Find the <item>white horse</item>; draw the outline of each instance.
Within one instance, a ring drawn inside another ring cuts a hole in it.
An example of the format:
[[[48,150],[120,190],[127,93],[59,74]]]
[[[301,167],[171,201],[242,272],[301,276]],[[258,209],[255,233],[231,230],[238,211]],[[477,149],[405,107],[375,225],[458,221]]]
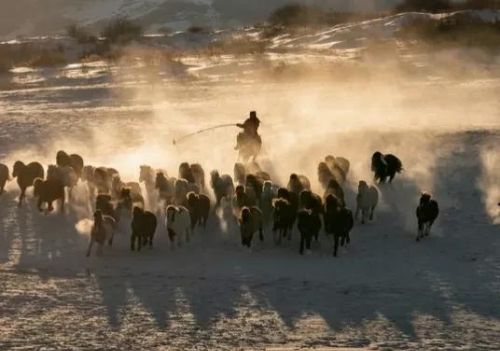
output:
[[[378,203],[379,198],[379,194],[377,189],[373,186],[369,186],[365,181],[360,181],[358,186],[357,205],[356,214],[355,216],[358,220],[360,211],[362,215],[361,223],[364,224],[368,216],[369,220],[373,220],[374,215],[374,211]]]
[[[166,226],[168,233],[168,235],[172,245],[172,248],[179,247],[185,243],[188,243],[190,240],[191,228],[191,216],[189,211],[185,206],[180,206],[168,205],[166,212]]]

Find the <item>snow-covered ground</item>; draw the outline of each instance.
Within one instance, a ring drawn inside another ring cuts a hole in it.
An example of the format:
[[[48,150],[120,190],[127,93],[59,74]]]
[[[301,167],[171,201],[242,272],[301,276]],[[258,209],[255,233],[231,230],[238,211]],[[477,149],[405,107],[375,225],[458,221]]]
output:
[[[54,162],[57,149],[81,153],[89,164],[115,166],[126,180],[136,180],[141,163],[164,169],[174,176],[180,161],[202,162],[207,172],[215,167],[229,173],[236,158],[233,148],[236,130],[221,130],[199,136],[175,147],[172,139],[202,127],[242,120],[252,108],[260,114],[265,147],[262,165],[281,184],[292,171],[308,175],[317,191],[316,164],[329,153],[350,158],[352,168],[346,188],[348,205],[353,208],[358,179],[371,179],[369,161],[374,150],[398,154],[404,162],[405,171],[392,186],[381,187],[382,201],[373,224],[354,226],[351,245],[333,259],[329,241],[323,234],[310,256],[300,257],[296,231],[291,242],[275,248],[268,228],[264,244],[258,243],[251,254],[240,247],[236,225],[211,217],[208,230],[195,232],[193,243],[172,252],[163,225],[157,230],[154,249],[132,254],[128,248],[129,236],[126,225],[103,257],[84,258],[89,210],[80,195],[64,213],[45,216],[35,210],[30,193],[26,207],[16,208],[17,186],[9,182],[6,194],[0,196],[0,350],[118,350],[257,349],[286,350],[295,348],[409,350],[498,350],[500,339],[500,162],[499,76],[464,81],[446,76],[423,76],[414,81],[393,77],[345,81],[324,79],[266,80],[250,61],[192,59],[186,73],[173,77],[171,70],[110,66],[98,63],[48,70],[17,69],[8,77],[8,89],[0,90],[0,161],[12,166],[15,159],[38,160],[47,165]],[[443,210],[430,238],[416,244],[414,210],[420,193],[423,189],[432,192]],[[79,184],[77,194],[85,194],[85,185]]]
[[[486,10],[475,10],[473,11],[462,11],[447,13],[437,14],[414,12],[402,13],[360,22],[356,22],[337,25],[327,29],[303,35],[286,34],[277,38],[273,39],[272,49],[283,50],[301,50],[309,51],[320,50],[349,49],[364,48],[373,40],[391,40],[403,28],[416,22],[436,22],[443,19],[468,18],[474,22],[494,23],[500,20],[500,11]]]

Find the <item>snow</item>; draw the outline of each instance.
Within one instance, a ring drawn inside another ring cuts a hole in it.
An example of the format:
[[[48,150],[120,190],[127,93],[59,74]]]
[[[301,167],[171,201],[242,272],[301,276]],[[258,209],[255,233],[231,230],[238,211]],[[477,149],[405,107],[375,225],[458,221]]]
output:
[[[500,331],[498,290],[500,286],[498,274],[500,268],[498,227],[493,226],[485,214],[480,193],[473,187],[462,186],[476,183],[481,163],[476,154],[484,142],[498,142],[500,134],[487,132],[444,134],[439,140],[443,148],[458,149],[441,162],[436,172],[435,194],[442,204],[442,215],[433,236],[418,245],[414,241],[414,222],[406,228],[404,217],[409,217],[417,192],[411,178],[405,175],[391,187],[382,190],[385,206],[379,212],[375,223],[363,227],[357,224],[350,248],[341,250],[340,258],[332,259],[326,237],[314,246],[312,256],[300,257],[297,252],[297,239],[281,248],[273,247],[270,236],[250,254],[239,247],[235,227],[228,233],[220,233],[213,218],[206,232],[198,231],[189,247],[174,251],[169,248],[164,227],[158,231],[154,249],[137,254],[129,252],[127,236],[123,233],[116,238],[116,245],[102,257],[84,258],[86,239],[74,229],[79,217],[76,204],[66,215],[44,215],[37,213],[33,205],[17,210],[12,189],[0,199],[1,253],[0,346],[5,349],[20,347],[59,349],[236,349],[288,349],[298,347],[349,347],[356,349],[474,349],[479,345],[486,350],[494,350],[498,346]]]
[[[18,191],[15,182],[9,182],[6,194],[0,195],[0,349],[55,350],[206,350],[284,350],[307,348],[322,350],[497,350],[500,342],[500,211],[497,204],[500,199],[500,132],[498,91],[500,79],[492,73],[485,79],[454,80],[440,75],[438,79],[340,81],[284,81],[263,79],[259,67],[251,58],[225,56],[219,59],[189,56],[185,61],[196,73],[195,80],[173,77],[158,67],[147,71],[142,65],[120,66],[100,62],[33,71],[20,69],[11,73],[13,81],[35,73],[45,79],[39,83],[18,82],[12,89],[0,90],[0,161],[11,166],[16,159],[38,160],[47,165],[54,162],[56,149],[81,153],[88,163],[117,167],[125,180],[137,180],[139,167],[144,162],[174,175],[180,161],[202,162],[207,172],[214,168],[230,174],[235,158],[233,129],[204,134],[189,143],[174,147],[170,140],[200,127],[238,121],[255,107],[261,117],[265,147],[262,165],[282,184],[292,170],[309,175],[317,192],[316,165],[328,152],[349,158],[352,168],[346,188],[348,206],[354,205],[358,179],[370,180],[369,158],[374,149],[394,153],[402,158],[406,171],[390,186],[381,187],[381,203],[374,222],[363,226],[357,223],[352,233],[352,244],[333,259],[331,245],[323,233],[311,256],[299,256],[297,232],[291,242],[275,248],[268,228],[264,244],[257,243],[252,253],[240,247],[236,224],[211,218],[207,231],[197,230],[190,245],[172,251],[162,222],[156,234],[154,250],[130,253],[128,225],[124,222],[112,248],[105,250],[104,257],[85,258],[90,216],[83,183],[76,190],[76,198],[64,214],[43,215],[35,209],[31,192],[23,209],[16,206]],[[442,210],[431,236],[417,245],[414,212],[420,191],[432,191]],[[329,58],[314,52],[301,59],[326,66]],[[272,61],[297,59],[298,55],[271,53]],[[243,66],[250,78],[237,70]]]
[[[500,11],[488,10],[471,10],[440,14],[421,13],[417,12],[402,13],[365,21],[338,25],[326,30],[295,36],[287,35],[275,38],[273,42],[272,48],[279,50],[325,50],[337,48],[341,43],[343,48],[358,48],[363,45],[359,43],[361,38],[368,39],[390,40],[394,38],[394,34],[401,30],[402,28],[418,21],[436,21],[445,18],[450,18],[463,16],[467,16],[491,23],[500,21]]]

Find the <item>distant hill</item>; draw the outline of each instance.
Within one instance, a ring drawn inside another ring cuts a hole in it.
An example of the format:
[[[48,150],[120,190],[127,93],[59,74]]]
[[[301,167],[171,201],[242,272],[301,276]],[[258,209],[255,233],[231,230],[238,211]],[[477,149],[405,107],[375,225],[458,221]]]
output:
[[[0,1],[0,38],[4,40],[12,39],[18,36],[36,36],[62,33],[67,25],[75,23],[92,27],[97,27],[104,21],[116,16],[126,16],[134,19],[141,23],[146,30],[156,30],[160,28],[169,28],[175,30],[181,30],[193,25],[198,25],[214,27],[225,27],[249,24],[265,20],[273,10],[288,3],[297,2],[343,11],[374,10],[383,10],[393,7],[399,0],[260,0],[10,0]]]

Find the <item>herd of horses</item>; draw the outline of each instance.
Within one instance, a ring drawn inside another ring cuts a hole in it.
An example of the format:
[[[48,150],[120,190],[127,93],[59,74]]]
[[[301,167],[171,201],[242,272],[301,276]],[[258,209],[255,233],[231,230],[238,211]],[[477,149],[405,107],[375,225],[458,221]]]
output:
[[[283,239],[290,240],[295,227],[300,234],[300,254],[310,253],[312,240],[318,240],[321,230],[333,238],[333,255],[337,256],[339,247],[350,243],[350,233],[357,218],[362,224],[374,219],[374,212],[379,201],[379,192],[376,186],[359,180],[355,214],[347,206],[343,188],[350,170],[350,161],[341,157],[327,156],[318,166],[317,178],[323,190],[323,195],[312,192],[310,179],[304,175],[292,173],[286,185],[278,185],[255,161],[235,164],[233,175],[221,174],[216,170],[210,173],[210,187],[206,183],[205,171],[200,164],[181,163],[177,177],[169,177],[166,172],[149,166],[140,166],[139,182],[123,182],[118,171],[114,168],[96,167],[86,164],[81,156],[60,151],[56,155],[55,164],[48,166],[47,173],[39,162],[24,163],[18,160],[14,163],[11,176],[7,165],[0,164],[0,194],[4,191],[5,183],[15,177],[20,190],[18,205],[22,206],[25,201],[27,188],[32,187],[38,209],[47,213],[54,210],[54,202],[59,202],[62,212],[67,201],[72,201],[74,187],[80,183],[86,185],[94,217],[87,255],[91,254],[93,245],[98,244],[97,254],[101,254],[104,244],[112,245],[114,233],[118,230],[118,224],[130,219],[130,250],[140,250],[144,246],[152,246],[160,214],[147,210],[146,198],[150,209],[161,209],[172,247],[181,246],[189,242],[193,230],[198,226],[205,227],[210,216],[216,212],[238,224],[242,245],[251,249],[255,235],[263,242],[265,229],[272,228],[274,244],[279,245]],[[375,152],[372,157],[371,167],[375,183],[392,182],[396,175],[403,171],[403,164],[397,156]],[[417,242],[430,234],[431,228],[439,213],[438,203],[429,194],[423,193],[416,211],[418,226]]]

